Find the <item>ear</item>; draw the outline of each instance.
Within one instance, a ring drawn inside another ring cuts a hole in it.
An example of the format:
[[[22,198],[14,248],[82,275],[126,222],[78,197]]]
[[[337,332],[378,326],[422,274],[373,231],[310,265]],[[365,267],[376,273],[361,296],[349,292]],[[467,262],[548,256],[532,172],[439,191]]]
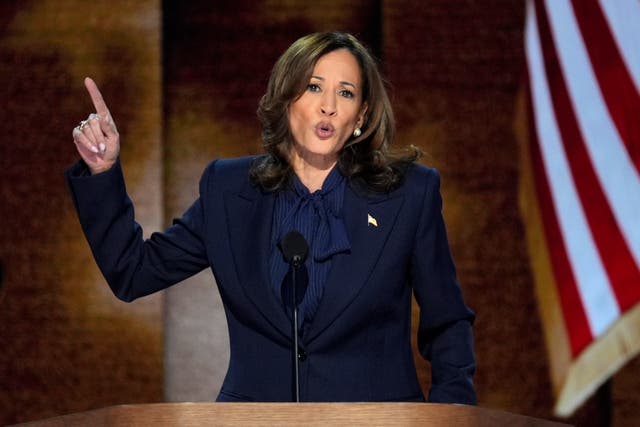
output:
[[[365,115],[368,108],[368,103],[364,102],[361,107],[356,124],[357,127],[361,127],[364,125],[365,119]]]

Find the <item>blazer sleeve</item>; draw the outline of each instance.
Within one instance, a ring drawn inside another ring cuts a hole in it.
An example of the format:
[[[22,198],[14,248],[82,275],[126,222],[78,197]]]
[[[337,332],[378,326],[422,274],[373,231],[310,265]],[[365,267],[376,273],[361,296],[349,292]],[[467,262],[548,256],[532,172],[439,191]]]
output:
[[[412,262],[412,282],[416,299],[420,307],[420,316],[418,332],[418,347],[423,357],[431,362],[431,387],[428,398],[430,402],[476,404],[477,400],[473,384],[473,377],[475,370],[475,358],[473,348],[472,324],[476,315],[466,306],[456,277],[456,273],[449,246],[444,222],[441,211],[440,179],[438,173],[433,169],[428,169],[421,186],[424,190],[421,216],[418,224]]]
[[[81,160],[66,171],[65,175],[81,225],[96,262],[114,294],[120,299],[127,302],[163,289],[200,271],[208,266],[205,247],[201,236],[204,227],[201,197],[163,233],[154,233],[144,241],[141,226],[135,221],[133,204],[127,194],[121,167],[119,161],[108,171],[94,175],[90,174],[86,165]]]

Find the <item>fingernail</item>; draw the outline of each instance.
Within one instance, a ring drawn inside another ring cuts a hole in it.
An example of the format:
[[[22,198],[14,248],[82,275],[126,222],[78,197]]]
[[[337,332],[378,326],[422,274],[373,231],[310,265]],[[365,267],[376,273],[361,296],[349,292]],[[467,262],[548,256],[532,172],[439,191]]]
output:
[[[99,153],[98,149],[94,146],[91,146],[91,151],[97,154]]]
[[[103,154],[106,150],[106,147],[104,143],[100,143],[99,146],[101,154],[102,152]]]

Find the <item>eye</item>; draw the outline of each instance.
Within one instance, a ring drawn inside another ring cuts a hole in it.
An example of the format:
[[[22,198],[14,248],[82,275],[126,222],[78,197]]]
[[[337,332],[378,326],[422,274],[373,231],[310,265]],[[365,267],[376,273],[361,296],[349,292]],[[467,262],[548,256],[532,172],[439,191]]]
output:
[[[320,87],[319,85],[314,83],[311,83],[307,85],[307,90],[311,92],[318,92],[320,91]]]
[[[346,98],[351,99],[355,97],[354,93],[352,91],[345,89],[339,91],[339,95]]]

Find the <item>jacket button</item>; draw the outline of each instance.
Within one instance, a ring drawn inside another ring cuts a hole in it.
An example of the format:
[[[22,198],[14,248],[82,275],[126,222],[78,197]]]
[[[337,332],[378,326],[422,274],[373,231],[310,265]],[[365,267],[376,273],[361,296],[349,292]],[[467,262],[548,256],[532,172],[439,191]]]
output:
[[[307,353],[303,350],[305,349],[299,349],[298,352],[297,357],[298,355],[298,360],[303,362],[304,361],[307,359]]]

